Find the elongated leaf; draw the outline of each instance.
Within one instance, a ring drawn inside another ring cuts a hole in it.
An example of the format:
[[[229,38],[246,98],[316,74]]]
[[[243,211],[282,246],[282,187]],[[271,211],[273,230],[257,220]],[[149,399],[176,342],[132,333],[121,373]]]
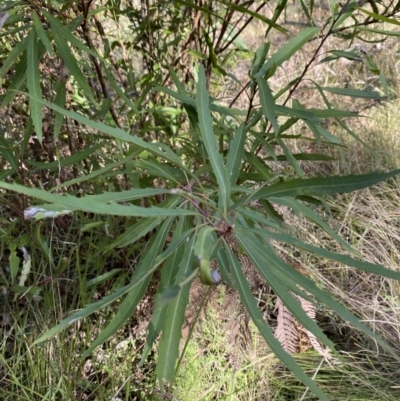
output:
[[[400,25],[400,21],[397,21],[399,20],[393,18],[387,17],[383,15],[372,12],[362,8],[359,8],[357,9],[369,16],[379,21],[386,22],[395,25]]]
[[[240,12],[244,14],[247,14],[251,16],[257,20],[259,20],[263,22],[269,26],[267,27],[272,27],[278,31],[284,34],[287,34],[286,30],[282,27],[280,25],[276,24],[276,21],[273,21],[267,18],[261,13],[254,12],[254,11],[240,4],[235,3],[230,1],[222,0],[218,0],[218,2],[226,6],[227,7]]]
[[[256,80],[259,88],[260,100],[262,107],[263,112],[268,121],[270,122],[274,130],[275,136],[279,136],[280,128],[277,122],[276,117],[274,110],[275,101],[270,88],[267,82],[264,78],[257,78]]]
[[[298,51],[303,48],[304,44],[308,42],[311,39],[319,32],[320,28],[307,28],[302,31],[294,38],[293,38],[280,49],[275,53],[274,53],[268,61],[260,70],[256,75],[255,73],[255,78],[259,78],[264,76],[269,69],[274,66],[274,68],[281,66],[284,62],[290,59],[292,55]]]
[[[34,10],[32,13],[32,21],[33,21],[36,32],[41,42],[42,42],[50,56],[50,57],[54,57],[54,53],[49,39],[44,29],[43,28],[41,23],[36,12]]]
[[[253,322],[263,337],[270,348],[286,367],[290,370],[323,401],[330,401],[311,378],[306,375],[292,356],[287,353],[279,342],[275,337],[270,327],[264,321],[262,314],[257,305],[257,301],[252,294],[248,283],[242,271],[241,265],[230,249],[229,245],[225,244],[225,249],[232,271],[232,275],[238,289],[241,301],[246,308]]]
[[[197,95],[196,102],[199,119],[200,128],[202,140],[204,144],[219,186],[219,200],[220,206],[225,216],[226,214],[230,193],[229,188],[229,181],[223,163],[222,157],[218,150],[213,130],[211,116],[209,106],[209,95],[206,86],[206,79],[204,71],[204,67],[200,64],[197,88]]]
[[[165,318],[168,306],[162,303],[162,294],[168,287],[172,286],[179,270],[179,266],[184,254],[184,248],[185,242],[180,247],[175,250],[166,261],[161,271],[161,276],[156,295],[154,298],[154,303],[155,303],[152,316],[147,328],[147,332],[146,343],[143,350],[140,363],[141,366],[146,359],[152,348],[154,342],[161,331],[165,321]],[[188,220],[184,216],[179,221],[173,235],[172,242],[181,236],[181,234],[189,228]],[[193,242],[194,237],[193,235],[192,240]]]
[[[113,89],[118,96],[123,100],[125,105],[129,106],[132,111],[136,114],[139,114],[139,111],[135,105],[126,93],[122,91],[122,90],[118,85],[113,76],[108,70],[107,66],[105,66],[104,69],[105,74],[107,77],[107,81]]]
[[[289,276],[285,275],[284,271],[287,265],[275,255],[272,247],[266,247],[262,241],[257,241],[257,237],[248,234],[245,236],[236,236],[238,242],[256,267],[260,273],[269,284],[273,290],[293,315],[306,329],[310,331],[322,342],[331,349],[335,348],[333,344],[313,320],[308,316],[299,303],[290,293],[288,289],[307,299],[307,295],[301,292],[300,288],[298,287],[299,281],[295,281]]]
[[[145,278],[138,287],[132,289],[127,295],[123,302],[119,305],[117,314],[105,328],[101,332],[84,353],[82,357],[84,358],[92,352],[93,350],[115,334],[119,328],[129,320],[136,309],[138,304],[144,295],[151,278],[151,275]],[[135,270],[135,274],[141,274],[154,264],[155,258],[161,253],[164,246],[172,224],[175,218],[169,217],[162,225],[155,236],[151,239],[151,244],[147,249],[143,258]]]
[[[111,244],[106,247],[105,251],[118,247],[124,247],[134,243],[151,231],[163,222],[161,218],[150,217],[152,218],[145,218],[141,219],[136,223],[130,227]]]
[[[280,197],[305,195],[316,196],[331,195],[339,193],[347,193],[362,189],[371,186],[394,176],[400,174],[400,169],[385,173],[373,173],[362,175],[354,175],[331,177],[319,177],[307,179],[296,179],[271,185],[267,188],[263,188],[256,192],[252,198],[253,200],[261,198]]]
[[[192,241],[186,245],[185,253],[179,266],[179,270],[175,282],[177,284],[189,277],[191,277],[190,281],[181,286],[177,295],[168,305],[165,320],[165,324],[158,349],[159,353],[156,370],[157,375],[159,380],[165,379],[170,383],[174,376],[176,362],[179,356],[179,347],[182,334],[182,327],[185,321],[185,313],[189,300],[189,293],[191,282],[194,278],[191,274],[194,270],[196,261],[193,255],[193,246],[194,236]]]
[[[354,253],[355,251],[348,242],[345,241],[341,236],[334,232],[330,226],[313,210],[295,199],[290,197],[281,197],[279,198],[269,198],[271,202],[273,202],[277,204],[286,206],[308,218],[315,223],[334,239],[343,246],[350,252]]]
[[[22,41],[15,45],[9,53],[7,58],[4,60],[2,60],[2,65],[0,69],[0,79],[4,78],[12,64],[22,55],[25,49],[27,49],[28,44],[32,40],[30,35],[27,35]]]
[[[35,30],[32,30],[29,36],[30,40],[27,49],[27,85],[30,96],[29,99],[30,113],[37,137],[40,143],[42,142],[42,104],[38,101],[42,96],[40,84],[38,44]]]
[[[29,165],[34,166],[36,171],[42,169],[50,171],[57,171],[58,169],[67,167],[73,165],[78,165],[81,161],[86,159],[95,152],[100,149],[105,147],[105,143],[100,143],[92,147],[87,148],[75,153],[74,154],[63,159],[57,160],[53,162],[48,163],[38,162],[32,160],[28,160]]]
[[[208,285],[219,284],[215,281],[211,271],[211,262],[215,255],[219,246],[219,241],[216,241],[214,234],[216,228],[206,226],[199,229],[197,233],[196,241],[194,245],[194,254],[200,266],[199,269],[200,274],[200,278],[203,284]]]
[[[2,188],[27,195],[45,201],[50,202],[69,210],[77,210],[86,211],[90,213],[124,216],[151,217],[161,217],[185,215],[195,215],[199,214],[195,211],[180,209],[173,209],[167,210],[157,207],[146,208],[133,205],[128,206],[117,204],[106,204],[98,202],[95,202],[88,197],[76,198],[77,197],[55,195],[39,189],[26,187],[16,184],[11,184],[1,181],[0,182],[0,188]]]
[[[13,77],[7,89],[7,91],[2,102],[0,106],[0,110],[4,108],[13,101],[14,97],[16,96],[17,92],[22,86],[25,82],[26,78],[27,62],[27,50],[22,55],[20,59],[15,68],[15,72]],[[29,39],[29,36],[26,38]],[[28,133],[31,134],[31,132]]]
[[[13,151],[11,142],[6,139],[3,135],[0,135],[0,153],[4,158],[10,165],[12,169],[16,172],[19,168],[18,158],[16,156],[14,151]]]
[[[79,49],[83,51],[84,53],[89,54],[101,60],[103,60],[98,53],[92,50],[73,35],[69,29],[63,24],[54,16],[45,9],[42,8],[41,11],[46,18],[47,21],[50,22],[51,27],[54,37],[62,37],[74,46]]]
[[[276,260],[275,264],[277,267],[281,266],[281,275],[282,279],[289,283],[292,282],[296,283],[306,291],[313,295],[318,301],[326,305],[338,314],[342,319],[351,323],[355,327],[367,335],[374,339],[386,350],[398,360],[400,360],[399,355],[383,340],[381,336],[373,331],[364,324],[344,306],[335,299],[332,295],[325,291],[320,289],[316,283],[295,270],[288,264],[279,259],[276,255],[271,256]],[[294,292],[295,288],[293,285],[292,289]]]
[[[240,167],[242,166],[242,161],[244,154],[244,145],[246,137],[246,133],[244,125],[242,123],[236,131],[235,135],[233,139],[230,143],[227,159],[226,168],[227,175],[229,179],[230,184],[234,185],[236,182]]]
[[[59,190],[61,188],[71,186],[81,182],[87,181],[104,174],[109,171],[124,164],[129,161],[136,157],[141,153],[141,149],[137,149],[132,152],[129,156],[113,163],[110,163],[104,167],[96,170],[86,175],[81,176],[65,182],[51,189],[51,192]]]
[[[75,57],[72,53],[67,43],[63,37],[57,34],[57,32],[53,32],[54,39],[57,47],[57,51],[63,60],[70,74],[73,75],[77,83],[91,102],[95,105],[98,105],[94,97],[92,90],[89,85],[87,81],[85,76],[81,70]]]
[[[270,47],[270,43],[265,43],[265,42],[261,44],[260,48],[256,51],[252,65],[251,71],[251,75],[254,76],[259,70],[264,63]]]
[[[89,304],[88,306],[65,319],[55,326],[46,332],[33,343],[37,344],[47,340],[68,327],[70,325],[92,314],[109,305],[130,291],[139,286],[152,275],[157,268],[179,247],[182,242],[186,240],[193,230],[190,231],[181,236],[173,243],[169,244],[168,248],[160,255],[156,256],[153,265],[140,272],[135,271],[129,284],[120,288],[113,293],[103,298],[99,301]]]
[[[66,101],[66,90],[65,83],[61,79],[57,79],[55,86],[56,97],[55,98],[55,104],[61,108],[65,107]],[[62,125],[64,118],[63,114],[59,113],[60,112],[55,112],[54,133],[54,137],[55,141],[57,141]]]
[[[105,133],[115,138],[126,142],[135,144],[145,150],[158,155],[167,160],[177,165],[189,174],[191,175],[190,170],[186,168],[180,159],[171,149],[164,147],[160,151],[160,144],[156,144],[148,143],[140,138],[132,135],[130,135],[121,129],[109,126],[100,122],[92,120],[78,113],[63,109],[53,103],[42,100],[38,100],[43,104],[52,109],[66,116],[83,124]]]
[[[380,264],[375,264],[363,261],[357,260],[349,256],[329,251],[323,248],[313,246],[284,233],[277,233],[264,229],[249,229],[250,232],[254,232],[261,236],[265,236],[272,239],[292,245],[328,259],[333,260],[346,265],[357,268],[366,272],[371,273],[392,279],[400,281],[400,272],[391,270]],[[237,231],[244,236],[245,230],[238,228]]]
[[[380,95],[379,92],[371,90],[361,90],[349,88],[345,88],[325,87],[321,87],[322,90],[325,91],[336,94],[340,95],[353,97],[357,98],[372,99],[384,99],[385,97]]]

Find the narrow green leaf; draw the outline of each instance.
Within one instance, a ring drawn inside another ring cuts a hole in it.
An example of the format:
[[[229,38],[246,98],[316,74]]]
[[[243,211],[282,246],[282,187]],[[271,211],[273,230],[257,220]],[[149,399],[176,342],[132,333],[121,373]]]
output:
[[[102,175],[111,170],[122,165],[136,157],[141,153],[141,149],[135,149],[130,155],[115,162],[107,164],[105,167],[95,170],[88,174],[73,179],[65,182],[51,189],[51,192],[59,190],[61,188],[71,186],[81,182],[88,181],[100,175]]]
[[[14,172],[17,172],[19,168],[19,163],[12,146],[11,142],[6,139],[4,135],[0,135],[0,153],[9,164]]]
[[[138,287],[150,277],[154,272],[176,249],[187,237],[191,233],[186,233],[179,238],[179,241],[175,241],[173,245],[172,242],[161,255],[156,256],[153,265],[139,272],[135,271],[129,284],[120,288],[113,293],[103,298],[99,301],[89,304],[83,309],[76,312],[46,332],[35,341],[34,344],[38,344],[47,340],[68,327],[70,325],[92,314],[109,305],[121,297],[135,288]]]
[[[345,88],[325,87],[321,87],[322,90],[332,93],[340,95],[353,97],[357,98],[372,99],[385,99],[385,97],[380,95],[379,92],[371,90],[361,90],[349,88]]]
[[[275,337],[270,327],[264,321],[262,314],[257,305],[257,301],[252,294],[248,283],[244,274],[243,274],[241,265],[230,249],[229,245],[225,244],[225,249],[232,271],[233,278],[237,286],[242,304],[245,306],[253,322],[263,337],[270,348],[282,363],[290,370],[323,401],[330,401],[311,378],[306,375],[293,357],[284,350],[279,342]]]
[[[63,115],[83,124],[113,137],[140,147],[144,150],[148,150],[149,152],[157,155],[177,165],[189,174],[191,175],[190,170],[185,166],[177,155],[170,149],[166,147],[161,148],[160,144],[149,143],[138,137],[133,135],[130,135],[121,129],[109,126],[98,121],[92,120],[78,113],[60,108],[53,103],[42,100],[40,100],[41,103],[54,110],[63,114]]]
[[[268,61],[260,70],[254,77],[257,78],[263,77],[267,72],[268,70],[274,66],[275,68],[280,66],[286,61],[290,59],[292,55],[298,51],[303,48],[304,44],[310,40],[318,33],[320,29],[312,27],[313,28],[307,28],[302,31],[295,37],[291,39],[275,53],[271,57]]]
[[[92,147],[87,148],[75,153],[74,154],[63,159],[48,163],[38,162],[32,160],[28,160],[29,165],[36,167],[34,170],[39,170],[44,169],[48,171],[56,171],[63,168],[74,165],[78,165],[81,161],[87,159],[88,157],[99,149],[105,147],[105,143],[100,143]]]
[[[276,136],[279,136],[280,128],[277,122],[276,116],[274,110],[275,101],[270,88],[267,82],[264,78],[255,78],[259,88],[260,100],[262,107],[263,113],[266,118],[272,125]]]
[[[44,29],[43,28],[41,23],[35,11],[33,11],[32,14],[32,18],[36,32],[39,38],[45,47],[50,57],[54,57],[53,47],[52,49],[51,43]]]
[[[64,108],[64,107],[66,103],[66,91],[65,82],[59,79],[56,80],[55,88],[56,96],[54,101],[56,105],[60,107],[60,108]],[[54,133],[54,140],[57,141],[62,125],[64,118],[63,114],[58,112],[55,112]]]
[[[231,140],[227,157],[226,168],[227,175],[229,179],[230,184],[234,185],[236,182],[240,167],[242,166],[242,160],[244,156],[244,145],[246,137],[246,132],[244,124],[241,124],[236,131],[233,140]]]
[[[105,248],[105,251],[108,251],[114,248],[125,247],[136,242],[137,241],[155,228],[161,224],[162,220],[161,218],[150,217],[152,218],[143,218],[131,226],[111,244]]]
[[[99,54],[92,50],[73,35],[67,26],[66,26],[54,16],[42,7],[41,11],[45,17],[48,22],[50,22],[52,33],[53,31],[54,38],[58,37],[62,37],[74,46],[89,55],[91,55],[103,61],[104,61]]]
[[[85,288],[88,290],[93,287],[95,287],[107,281],[108,281],[117,274],[123,271],[123,269],[117,268],[106,272],[106,273],[99,275],[94,278],[87,281],[86,280]],[[81,233],[82,232],[86,230],[81,229]],[[101,221],[100,224],[104,224]]]
[[[295,246],[322,257],[353,267],[357,268],[364,271],[392,279],[400,281],[400,272],[391,270],[379,264],[375,264],[363,261],[357,260],[349,256],[340,254],[318,247],[313,246],[284,233],[277,233],[263,229],[250,229],[250,231],[269,238]],[[238,232],[242,232],[244,236],[244,230],[238,229]]]
[[[359,8],[357,9],[376,20],[389,23],[393,25],[400,25],[400,21],[397,21],[399,20],[393,18],[387,17],[383,15],[372,12],[362,8]]]
[[[316,283],[295,270],[288,264],[280,260],[277,255],[274,255],[275,260],[275,266],[281,266],[281,272],[282,280],[286,280],[287,283],[298,283],[303,289],[311,294],[320,302],[326,305],[338,314],[342,319],[351,323],[355,327],[378,342],[383,348],[389,352],[398,360],[400,360],[400,358],[394,350],[383,340],[381,336],[373,331],[365,325],[343,305],[335,299],[332,295],[325,291],[320,289]],[[262,236],[262,230],[244,229],[243,232],[249,233],[249,231],[259,232]],[[400,273],[391,271],[392,273],[397,273],[397,279],[399,279]],[[237,233],[240,234],[240,228]],[[243,234],[239,237],[243,238]],[[356,262],[354,258],[352,262]],[[277,259],[280,263],[276,263]]]
[[[29,98],[30,114],[37,137],[40,143],[42,142],[42,104],[38,101],[42,96],[40,85],[39,60],[37,36],[33,28],[29,35],[30,39],[27,50],[27,85],[30,97]]]
[[[12,78],[2,102],[0,106],[0,110],[3,109],[12,102],[18,91],[22,86],[25,82],[26,78],[27,64],[27,50],[22,55],[20,59],[15,68],[14,76]],[[26,38],[26,39],[30,39],[30,35]],[[31,134],[31,132],[28,133]]]
[[[373,173],[362,175],[355,175],[327,177],[318,177],[307,179],[295,179],[288,181],[276,183],[266,188],[262,188],[253,195],[252,200],[263,198],[291,196],[294,197],[301,195],[320,196],[327,195],[331,195],[339,193],[347,193],[366,188],[399,174],[400,174],[400,169],[385,173]]]
[[[183,209],[173,209],[167,210],[157,207],[152,207],[148,208],[131,205],[127,206],[115,203],[111,204],[106,204],[98,202],[95,202],[88,197],[77,198],[70,196],[62,196],[49,193],[46,191],[35,188],[30,188],[15,184],[11,184],[1,181],[0,182],[0,188],[8,189],[8,190],[20,193],[48,202],[54,203],[56,205],[68,210],[78,210],[101,214],[121,216],[154,217],[163,217],[185,215],[197,215],[197,212]]]
[[[73,75],[77,83],[91,102],[95,105],[97,104],[90,86],[87,81],[85,76],[79,67],[77,60],[71,51],[67,43],[63,37],[57,34],[57,31],[52,33],[57,47],[57,51],[63,60],[70,74]]]
[[[136,309],[138,304],[144,295],[151,278],[150,274],[137,288],[133,288],[127,295],[123,302],[119,305],[117,314],[101,332],[81,357],[84,358],[91,353],[94,349],[113,336],[121,326],[129,320]],[[161,253],[164,246],[172,224],[175,218],[171,217],[165,221],[151,241],[151,245],[147,249],[142,259],[134,271],[136,275],[144,272],[153,265],[156,257]]]
[[[264,42],[256,52],[254,56],[254,59],[252,64],[251,75],[254,76],[259,70],[264,63],[270,47],[270,43],[266,42]]]
[[[265,243],[250,234],[246,235],[236,236],[238,242],[266,281],[281,300],[287,307],[293,315],[305,328],[313,333],[323,344],[332,349],[335,348],[333,344],[313,320],[309,317],[296,299],[290,293],[288,289],[302,296],[303,298],[307,299],[310,297],[298,287],[299,280],[295,281],[289,276],[284,274],[288,265],[281,260],[275,253],[272,247],[265,246]]]
[[[140,364],[141,366],[143,364],[151,350],[154,342],[161,331],[164,324],[167,310],[167,305],[162,303],[162,296],[164,292],[168,287],[172,286],[178,273],[180,264],[183,258],[184,252],[183,248],[186,243],[183,243],[168,257],[161,271],[161,277],[154,300],[153,314],[147,328],[147,332],[146,343],[143,349]],[[187,218],[181,217],[174,231],[173,235],[172,242],[181,236],[183,232],[189,228],[189,223]],[[192,238],[193,241],[194,236]]]
[[[197,233],[196,240],[194,246],[194,254],[198,261],[200,267],[199,268],[201,282],[206,285],[218,284],[214,279],[212,275],[211,268],[211,262],[214,257],[219,246],[219,241],[215,239],[214,232],[215,232],[215,228],[207,226],[200,228]]]
[[[341,236],[334,232],[330,226],[312,209],[303,204],[295,199],[291,197],[281,197],[277,198],[271,197],[270,201],[280,205],[286,206],[308,218],[316,224],[321,228],[334,239],[343,246],[350,252],[354,253],[355,251],[349,243],[344,240]]]
[[[230,1],[222,0],[218,0],[218,4],[219,2],[227,7],[237,11],[241,13],[250,15],[252,17],[257,20],[259,20],[265,23],[268,27],[272,27],[278,31],[286,35],[287,33],[285,29],[276,23],[276,21],[273,21],[267,18],[261,13],[254,12],[254,11],[247,7]],[[242,3],[245,4],[247,3]]]
[[[178,273],[175,282],[177,286],[181,281],[185,281],[184,285],[180,287],[178,294],[174,298],[168,305],[165,320],[165,325],[162,331],[162,335],[158,350],[159,354],[156,369],[156,373],[159,380],[165,379],[170,383],[174,376],[176,362],[179,356],[179,347],[182,334],[182,327],[185,322],[185,313],[189,300],[189,292],[193,275],[191,274],[195,268],[196,259],[193,256],[193,246],[194,236],[192,241],[187,244],[184,255],[180,264]],[[186,277],[190,277],[190,281],[186,282]]]
[[[316,116],[320,118],[328,118],[347,117],[359,117],[361,116],[357,113],[353,112],[349,112],[345,110],[333,109],[315,109],[311,108],[306,110],[312,113]]]
[[[3,79],[9,70],[12,64],[17,60],[19,56],[23,54],[28,45],[31,41],[32,40],[30,35],[27,35],[22,41],[15,45],[9,53],[7,58],[4,60],[2,60],[2,65],[0,69],[0,80]]]
[[[115,92],[124,102],[135,114],[139,114],[139,111],[132,100],[122,90],[119,86],[115,80],[113,76],[108,70],[107,65],[106,67],[105,65],[103,70],[107,78],[107,81]]]
[[[196,102],[199,119],[200,128],[202,140],[204,144],[219,186],[219,197],[220,207],[222,210],[224,215],[226,215],[230,195],[229,188],[229,181],[223,163],[222,157],[217,148],[217,145],[213,130],[211,116],[209,108],[209,95],[206,86],[206,79],[204,71],[204,67],[200,64],[197,88],[197,93]]]

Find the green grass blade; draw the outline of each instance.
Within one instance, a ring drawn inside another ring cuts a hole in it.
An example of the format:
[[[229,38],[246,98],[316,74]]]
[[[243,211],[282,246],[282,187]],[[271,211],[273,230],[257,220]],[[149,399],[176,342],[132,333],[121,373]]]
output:
[[[40,84],[39,61],[37,36],[35,30],[32,29],[29,36],[30,40],[27,49],[27,85],[29,93],[29,99],[30,113],[37,137],[40,143],[42,142],[42,104],[36,99],[40,99],[42,95]]]
[[[275,53],[274,53],[268,61],[260,70],[255,76],[255,78],[259,78],[264,76],[269,69],[274,66],[274,68],[281,66],[284,62],[288,60],[298,51],[303,48],[304,45],[318,33],[320,29],[312,27],[313,28],[307,28],[300,32],[297,36],[293,38],[280,49]]]
[[[267,120],[271,123],[274,130],[275,136],[279,136],[280,128],[277,122],[276,116],[274,110],[275,101],[270,88],[267,82],[264,78],[255,78],[259,88],[259,94],[263,112]]]
[[[284,350],[279,342],[275,337],[270,327],[264,321],[262,314],[257,305],[257,301],[252,294],[248,283],[244,274],[243,275],[242,267],[239,262],[230,249],[229,245],[225,244],[225,249],[232,271],[232,275],[238,289],[241,301],[246,308],[253,322],[263,337],[270,348],[284,365],[290,370],[323,401],[330,401],[312,379],[305,374],[294,358],[285,351]]]
[[[229,181],[223,164],[222,155],[218,152],[216,140],[214,135],[211,116],[209,106],[209,95],[206,86],[206,79],[204,71],[204,67],[200,64],[198,82],[196,87],[197,91],[196,103],[198,112],[201,137],[207,151],[209,159],[218,183],[219,189],[219,203],[224,215],[226,215],[228,200],[230,195],[229,188]]]
[[[236,131],[233,139],[230,143],[229,149],[227,157],[226,168],[227,175],[229,179],[230,184],[233,185],[236,183],[237,178],[240,168],[242,165],[242,160],[244,156],[244,145],[246,137],[246,132],[245,127],[242,123]]]

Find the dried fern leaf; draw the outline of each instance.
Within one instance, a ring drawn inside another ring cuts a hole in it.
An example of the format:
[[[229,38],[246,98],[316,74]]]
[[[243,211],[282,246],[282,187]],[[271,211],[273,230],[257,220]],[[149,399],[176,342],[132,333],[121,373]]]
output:
[[[275,336],[281,344],[285,351],[291,354],[295,353],[297,349],[298,345],[298,333],[296,329],[294,324],[295,320],[293,316],[278,297],[275,308],[278,310],[277,320],[278,324],[275,332]]]
[[[327,359],[331,358],[330,350],[322,346],[316,337],[311,331],[305,330],[311,345],[315,351],[316,351],[322,356]],[[310,318],[316,321],[316,311],[315,306],[311,302],[300,297],[296,296],[300,303],[303,309]]]

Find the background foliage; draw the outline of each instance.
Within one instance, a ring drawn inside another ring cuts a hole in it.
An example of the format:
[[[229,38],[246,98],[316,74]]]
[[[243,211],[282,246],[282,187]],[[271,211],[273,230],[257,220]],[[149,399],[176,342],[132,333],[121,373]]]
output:
[[[343,132],[367,148],[369,143],[349,123],[362,115],[362,108],[383,103],[397,95],[390,70],[385,71],[362,43],[380,43],[397,34],[399,2],[301,2],[297,9],[306,24],[292,31],[283,25],[294,10],[289,2],[233,2],[219,1],[133,2],[129,1],[35,2],[8,1],[2,6],[1,59],[0,129],[2,218],[0,226],[3,252],[1,283],[7,311],[18,317],[20,310],[31,310],[41,326],[28,336],[32,352],[57,348],[64,329],[81,338],[84,363],[97,347],[115,338],[130,319],[145,320],[146,337],[139,357],[135,354],[132,363],[154,363],[159,389],[173,393],[182,351],[180,345],[191,286],[198,281],[212,289],[221,281],[235,291],[272,353],[322,400],[329,399],[291,354],[287,353],[260,309],[250,272],[261,278],[295,318],[325,346],[334,350],[334,343],[301,306],[300,298],[327,309],[375,341],[376,346],[398,359],[398,352],[312,276],[293,265],[281,251],[300,252],[398,281],[400,274],[378,262],[365,262],[349,237],[329,225],[336,211],[330,203],[333,195],[350,193],[392,179],[399,170],[353,174],[331,171],[316,174],[312,167],[343,156]],[[7,373],[6,391],[27,399],[59,396],[60,386],[51,387],[45,358],[27,389],[18,371],[11,372],[19,353],[8,348],[2,363]],[[369,83],[345,78],[340,84],[328,82],[322,72],[339,63],[350,72],[356,63],[368,74]],[[309,222],[314,230],[335,241],[326,246],[299,232],[300,221],[293,220],[293,214]],[[256,49],[243,39],[249,26],[258,26],[265,38]],[[61,390],[77,400],[93,391],[89,381]],[[15,319],[24,329],[33,324],[26,315]],[[372,170],[382,170],[379,155],[370,149],[374,158]],[[237,68],[240,59],[248,60],[247,69]],[[82,319],[90,320],[100,316],[82,330]],[[334,39],[341,39],[341,48],[331,46]],[[77,305],[71,315],[67,304]],[[68,376],[68,363],[61,370]]]

